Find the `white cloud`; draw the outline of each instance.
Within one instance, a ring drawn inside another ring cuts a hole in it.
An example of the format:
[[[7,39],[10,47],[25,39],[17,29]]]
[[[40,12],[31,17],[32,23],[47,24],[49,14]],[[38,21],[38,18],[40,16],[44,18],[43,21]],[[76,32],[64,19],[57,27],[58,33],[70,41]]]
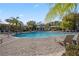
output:
[[[40,6],[37,4],[33,6],[35,7],[33,8],[36,8]]]
[[[24,15],[20,14],[19,17],[24,17]]]
[[[32,18],[28,20],[32,21],[36,20]]]

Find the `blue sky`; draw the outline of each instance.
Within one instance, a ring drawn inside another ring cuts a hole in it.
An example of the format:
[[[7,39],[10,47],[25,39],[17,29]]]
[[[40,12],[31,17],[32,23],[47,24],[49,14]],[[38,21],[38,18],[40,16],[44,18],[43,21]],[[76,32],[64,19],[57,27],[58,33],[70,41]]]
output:
[[[21,18],[19,20],[23,22],[25,25],[26,23],[27,22],[31,20],[33,20],[37,22],[43,22],[44,24],[45,18],[45,17],[47,14],[50,8],[48,4],[42,4],[41,2],[41,4],[27,3],[15,3],[17,4],[13,3],[14,4],[10,3],[5,3],[3,4],[4,3],[0,4],[0,20],[4,22],[5,19],[12,17],[17,17],[17,16]],[[55,20],[59,20],[57,17]],[[78,11],[79,7],[79,5],[77,9]]]
[[[13,4],[9,3],[11,4],[0,4],[0,17],[1,21],[5,22],[4,21],[4,20],[10,17],[15,17],[19,16],[20,17],[19,21],[20,19],[23,23],[24,21],[24,24],[29,21],[32,20],[36,21],[37,22],[41,22],[39,21],[44,22],[45,17],[49,10],[49,5],[47,4],[31,4],[33,3],[29,4],[31,3],[25,3],[27,4],[21,3]]]

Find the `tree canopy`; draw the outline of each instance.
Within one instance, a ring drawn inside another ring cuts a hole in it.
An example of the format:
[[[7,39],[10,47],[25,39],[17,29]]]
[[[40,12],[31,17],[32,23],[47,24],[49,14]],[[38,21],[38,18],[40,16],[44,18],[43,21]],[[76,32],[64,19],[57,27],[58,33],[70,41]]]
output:
[[[28,20],[27,25],[29,29],[30,30],[34,30],[36,27],[37,26],[35,21],[29,21]]]
[[[68,30],[72,29],[75,30],[76,26],[76,23],[79,22],[79,13],[71,13],[63,17],[61,25],[62,30],[63,29],[70,29]]]

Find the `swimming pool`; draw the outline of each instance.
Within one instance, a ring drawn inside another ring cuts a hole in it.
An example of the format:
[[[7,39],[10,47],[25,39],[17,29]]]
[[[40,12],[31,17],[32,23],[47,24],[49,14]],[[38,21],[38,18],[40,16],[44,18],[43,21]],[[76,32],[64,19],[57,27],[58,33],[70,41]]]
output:
[[[21,33],[13,35],[16,37],[25,38],[45,38],[52,37],[55,36],[53,37],[58,36],[64,36],[68,34],[74,34],[76,33],[72,33],[60,32],[28,32],[24,33]]]

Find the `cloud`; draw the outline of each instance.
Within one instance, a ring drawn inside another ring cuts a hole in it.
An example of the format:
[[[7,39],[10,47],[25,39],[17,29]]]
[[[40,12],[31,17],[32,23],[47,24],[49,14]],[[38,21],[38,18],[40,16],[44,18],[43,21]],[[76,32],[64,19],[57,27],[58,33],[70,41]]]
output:
[[[19,17],[24,17],[24,15],[20,14]]]
[[[28,19],[31,21],[32,21],[36,20],[33,18]]]
[[[33,6],[35,7],[33,8],[36,8],[40,6],[37,4]]]

